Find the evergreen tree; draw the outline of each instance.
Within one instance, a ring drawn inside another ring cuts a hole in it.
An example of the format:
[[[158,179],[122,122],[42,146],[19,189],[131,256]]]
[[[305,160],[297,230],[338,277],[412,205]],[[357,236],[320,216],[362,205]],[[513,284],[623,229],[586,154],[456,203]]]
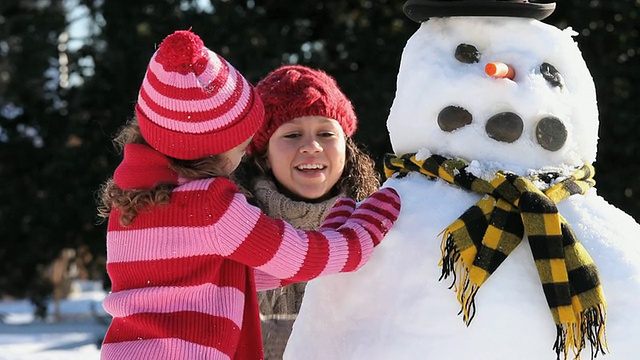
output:
[[[0,11],[0,294],[41,296],[35,289],[48,289],[41,281],[41,270],[65,248],[88,246],[96,266],[94,277],[104,274],[105,224],[97,222],[95,197],[100,184],[110,176],[121,158],[112,147],[111,138],[132,115],[139,87],[151,55],[164,37],[176,30],[192,29],[201,36],[208,47],[222,55],[254,83],[281,64],[297,63],[323,69],[333,76],[353,102],[359,117],[359,127],[356,137],[380,164],[383,154],[391,150],[385,122],[395,93],[395,83],[403,46],[419,25],[410,21],[402,12],[403,1],[377,0],[324,1],[190,0],[136,1],[50,0],[46,1],[2,0]],[[578,34],[576,39],[594,78],[598,92],[600,116],[600,142],[596,166],[599,194],[640,220],[640,169],[632,165],[637,164],[640,104],[637,84],[640,80],[638,19],[640,4],[634,0],[590,1],[557,1],[558,10],[545,22],[564,28],[570,25]]]

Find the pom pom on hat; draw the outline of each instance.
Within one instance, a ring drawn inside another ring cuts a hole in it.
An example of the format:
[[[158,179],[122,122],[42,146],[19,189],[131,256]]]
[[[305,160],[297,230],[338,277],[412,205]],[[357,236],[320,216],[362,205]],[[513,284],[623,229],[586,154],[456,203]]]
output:
[[[164,66],[162,67],[167,71],[177,72],[183,75],[187,74],[189,71],[193,71],[199,75],[204,69],[209,59],[208,52],[204,45],[203,41],[195,34],[189,31],[176,31],[173,35],[167,36],[163,42],[161,43],[157,52],[157,61]]]
[[[255,134],[249,149],[250,153],[260,153],[265,150],[270,138],[278,127],[288,121],[305,116],[322,116],[337,120],[347,137],[353,135],[357,127],[357,118],[352,105],[350,101],[338,86],[334,78],[322,71],[298,65],[287,65],[279,68],[270,73],[256,85],[256,89],[261,98],[265,108],[265,120],[259,131]]]
[[[252,136],[262,123],[264,116],[264,110],[261,100],[250,83],[229,63],[225,59],[205,47],[201,39],[190,31],[176,31],[164,39],[150,61],[140,90],[136,107],[136,115],[142,135],[148,144],[164,155],[185,160],[191,160],[225,152],[240,144]]]

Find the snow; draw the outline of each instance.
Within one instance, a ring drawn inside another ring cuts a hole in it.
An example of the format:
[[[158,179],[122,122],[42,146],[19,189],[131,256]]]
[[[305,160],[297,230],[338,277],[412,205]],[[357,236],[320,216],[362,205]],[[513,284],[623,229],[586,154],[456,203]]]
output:
[[[106,294],[102,289],[100,282],[74,282],[76,291],[60,303],[60,321],[52,321],[51,316],[45,321],[35,319],[33,313],[33,307],[28,300],[0,300],[0,360],[96,360],[100,358],[100,351],[98,345],[106,329],[109,319],[103,309],[101,304]],[[49,307],[49,314],[53,314],[54,306],[50,302]]]
[[[470,165],[467,170],[483,180],[491,180],[500,169],[529,178],[543,170],[556,169],[561,179],[585,163],[594,163],[596,155],[599,125],[595,85],[570,29],[562,30],[536,20],[520,18],[454,17],[432,19],[424,23],[408,41],[403,52],[398,74],[396,95],[386,122],[395,154],[416,153],[419,160],[434,154],[465,159]],[[438,180],[431,180],[416,172],[403,178],[391,177],[382,185],[397,189],[402,201],[402,208],[397,222],[377,248],[371,260],[357,272],[321,277],[308,283],[302,305],[285,352],[285,359],[509,359],[536,360],[557,358],[553,348],[556,332],[526,236],[476,294],[476,316],[467,328],[459,314],[460,306],[450,279],[441,281],[442,232],[482,196]],[[637,336],[640,329],[640,225],[626,213],[608,203],[593,188],[583,195],[575,195],[557,204],[559,213],[564,217],[596,265],[608,306],[606,337],[610,349],[604,360],[639,359]],[[491,78],[484,71],[485,64],[495,61],[504,62],[515,68],[515,78]],[[475,46],[480,61],[463,62],[453,55],[462,44]],[[451,105],[463,109],[472,119],[451,117]],[[506,123],[490,121],[505,112],[515,115]],[[589,359],[591,354],[588,343],[580,355]],[[499,130],[510,130],[506,137]]]

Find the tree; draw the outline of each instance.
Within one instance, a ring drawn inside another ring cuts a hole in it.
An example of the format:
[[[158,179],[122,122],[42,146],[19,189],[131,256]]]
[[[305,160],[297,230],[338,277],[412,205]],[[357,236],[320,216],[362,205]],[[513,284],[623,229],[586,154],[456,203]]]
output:
[[[323,69],[333,76],[353,102],[359,116],[359,127],[356,137],[380,164],[384,153],[391,151],[385,122],[395,93],[395,83],[402,51],[406,41],[419,26],[402,14],[403,2],[386,0],[314,1],[301,2],[242,0],[210,1],[193,0],[135,1],[52,0],[46,1],[4,0],[0,6],[0,236],[0,294],[25,295],[40,279],[39,271],[64,249],[87,245],[97,261],[105,254],[105,226],[97,220],[95,196],[100,184],[110,176],[120,160],[111,144],[111,138],[132,114],[138,90],[150,57],[164,37],[176,30],[191,28],[202,37],[206,45],[223,56],[254,83],[282,63],[298,63]],[[561,28],[571,25],[579,34],[576,39],[594,78],[598,92],[601,124],[599,153],[596,165],[599,192],[612,203],[640,220],[640,198],[633,195],[640,192],[640,169],[630,166],[637,163],[639,125],[635,118],[640,111],[637,85],[640,75],[637,53],[640,47],[636,25],[640,6],[635,0],[585,1],[557,1],[558,10],[546,21]],[[73,32],[74,27],[84,20],[86,33]]]
[[[60,1],[54,1],[48,7],[29,1],[11,1],[2,3],[2,40],[0,44],[2,71],[0,78],[0,177],[0,226],[3,242],[0,252],[0,268],[3,275],[0,279],[0,293],[24,295],[38,277],[38,265],[48,262],[55,254],[68,235],[68,228],[58,226],[68,214],[59,211],[55,204],[71,194],[68,187],[51,188],[56,160],[52,161],[55,153],[59,151],[60,141],[51,137],[50,133],[63,133],[66,126],[62,100],[58,93],[58,78],[51,70],[52,63],[59,57],[58,42],[59,29],[64,28],[65,18]]]

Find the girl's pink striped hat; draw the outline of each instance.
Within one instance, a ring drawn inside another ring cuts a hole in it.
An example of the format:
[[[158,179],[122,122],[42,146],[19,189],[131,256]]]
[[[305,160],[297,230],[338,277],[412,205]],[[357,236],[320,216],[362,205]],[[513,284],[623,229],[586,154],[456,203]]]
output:
[[[190,31],[176,31],[164,39],[150,61],[139,94],[135,111],[142,135],[148,144],[164,155],[183,160],[192,160],[228,151],[253,136],[262,123],[264,116],[264,107],[253,86],[229,63],[222,57],[205,47],[200,37]]]

